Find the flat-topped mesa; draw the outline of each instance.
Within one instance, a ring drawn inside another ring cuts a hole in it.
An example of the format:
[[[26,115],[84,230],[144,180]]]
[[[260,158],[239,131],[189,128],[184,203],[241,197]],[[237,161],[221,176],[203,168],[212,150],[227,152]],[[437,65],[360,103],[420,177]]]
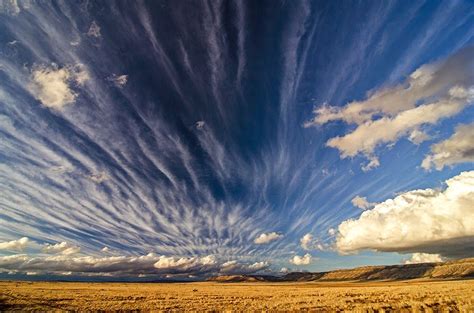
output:
[[[315,273],[309,272],[292,272],[282,276],[258,275],[230,275],[211,277],[207,281],[226,282],[287,282],[310,281],[369,281],[421,279],[463,279],[474,278],[474,258],[469,258],[444,262],[432,263],[425,263],[398,265],[382,266],[367,266],[350,269],[344,269],[325,272],[319,272]]]

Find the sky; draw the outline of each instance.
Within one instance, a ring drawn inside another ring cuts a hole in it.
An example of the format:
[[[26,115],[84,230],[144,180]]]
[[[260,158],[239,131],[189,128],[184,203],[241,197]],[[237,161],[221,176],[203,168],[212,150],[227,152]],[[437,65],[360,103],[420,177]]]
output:
[[[438,1],[102,1],[42,1],[0,0],[0,278],[113,280],[197,279],[226,274],[281,274],[291,271],[322,271],[366,265],[434,262],[474,256],[474,3],[468,0]]]

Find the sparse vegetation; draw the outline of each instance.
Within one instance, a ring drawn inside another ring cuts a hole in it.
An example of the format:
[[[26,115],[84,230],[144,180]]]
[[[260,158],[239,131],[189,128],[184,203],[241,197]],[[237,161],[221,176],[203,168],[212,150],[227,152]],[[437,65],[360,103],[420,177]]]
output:
[[[226,310],[233,309],[238,311],[261,310],[296,310],[307,309],[325,311],[349,311],[410,312],[474,312],[474,280],[448,281],[417,281],[380,282],[312,282],[290,283],[217,283],[213,282],[191,283],[88,283],[46,282],[0,282],[0,311],[19,310],[86,310],[90,311],[103,310]]]

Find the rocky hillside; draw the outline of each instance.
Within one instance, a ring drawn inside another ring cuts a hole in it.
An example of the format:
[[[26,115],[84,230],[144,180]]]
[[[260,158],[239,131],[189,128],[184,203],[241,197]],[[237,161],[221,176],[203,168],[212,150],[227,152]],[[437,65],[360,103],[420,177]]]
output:
[[[474,258],[437,263],[427,263],[384,266],[368,266],[351,269],[338,270],[326,272],[313,273],[309,272],[292,272],[280,277],[276,276],[252,275],[233,275],[212,277],[208,281],[229,282],[247,282],[270,281],[279,281],[284,282],[295,281],[362,281],[385,280],[396,280],[417,279],[421,278],[430,279],[453,279],[474,278]]]

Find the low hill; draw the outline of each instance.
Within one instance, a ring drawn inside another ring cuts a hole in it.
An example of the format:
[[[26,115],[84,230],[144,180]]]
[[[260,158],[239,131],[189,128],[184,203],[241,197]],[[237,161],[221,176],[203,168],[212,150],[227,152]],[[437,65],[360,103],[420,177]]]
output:
[[[282,276],[256,275],[234,275],[218,276],[208,279],[209,281],[224,282],[247,282],[270,281],[292,282],[303,281],[365,281],[388,280],[427,279],[453,279],[474,278],[474,258],[435,263],[426,263],[383,266],[368,266],[351,269],[347,269],[313,273],[309,272],[292,272]]]
[[[208,281],[223,282],[249,282],[268,281],[280,281],[281,279],[280,277],[268,275],[220,275],[222,276],[217,276],[209,278]]]

